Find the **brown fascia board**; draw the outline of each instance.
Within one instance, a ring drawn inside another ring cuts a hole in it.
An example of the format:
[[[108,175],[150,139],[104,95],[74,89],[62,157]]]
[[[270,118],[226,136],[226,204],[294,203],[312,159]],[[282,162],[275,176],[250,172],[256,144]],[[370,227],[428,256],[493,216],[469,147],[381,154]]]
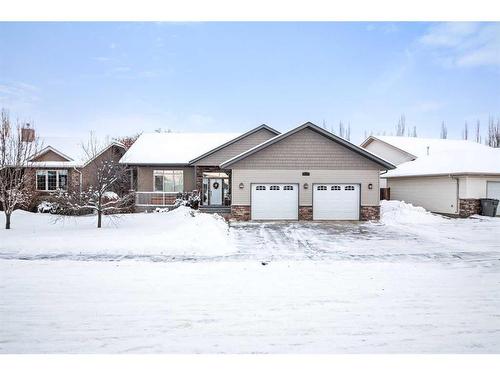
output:
[[[280,132],[272,128],[265,124],[263,124],[253,129],[215,148],[197,157],[189,162],[190,165],[228,146],[262,129],[268,130],[276,135],[280,135]]]
[[[256,146],[255,147],[220,164],[220,168],[225,168],[281,140],[306,128],[308,128],[338,143],[362,156],[367,158],[382,166],[387,169],[394,169],[397,167],[389,162],[362,148],[353,144],[350,142],[310,122],[307,122],[285,133],[283,133],[275,137]]]

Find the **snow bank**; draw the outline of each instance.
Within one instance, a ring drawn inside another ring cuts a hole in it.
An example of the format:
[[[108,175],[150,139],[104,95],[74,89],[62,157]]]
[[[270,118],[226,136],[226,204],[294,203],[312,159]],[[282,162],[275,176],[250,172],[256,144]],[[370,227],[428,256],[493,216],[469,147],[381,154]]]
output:
[[[5,258],[42,258],[54,256],[87,260],[98,259],[104,260],[111,259],[150,257],[154,256],[163,257],[221,256],[234,252],[234,247],[230,239],[228,225],[220,216],[201,213],[186,207],[180,207],[169,212],[161,213],[142,213],[122,215],[118,218],[104,217],[103,229],[96,228],[96,216],[69,217],[53,222],[58,216],[47,214],[38,214],[21,211],[14,211],[12,222],[13,230],[0,230],[0,257]]]
[[[423,224],[442,223],[449,220],[442,216],[431,213],[422,207],[412,205],[403,201],[389,200],[391,201],[381,201],[381,217],[380,222],[390,225],[405,224]]]

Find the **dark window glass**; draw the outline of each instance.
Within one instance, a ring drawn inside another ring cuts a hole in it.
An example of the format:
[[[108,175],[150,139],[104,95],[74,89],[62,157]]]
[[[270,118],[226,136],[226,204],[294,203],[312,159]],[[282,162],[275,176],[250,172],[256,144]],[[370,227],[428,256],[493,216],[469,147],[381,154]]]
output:
[[[38,172],[37,175],[37,190],[46,190],[46,176],[45,172]]]
[[[56,190],[57,188],[57,172],[55,171],[47,171],[48,185],[48,190]]]

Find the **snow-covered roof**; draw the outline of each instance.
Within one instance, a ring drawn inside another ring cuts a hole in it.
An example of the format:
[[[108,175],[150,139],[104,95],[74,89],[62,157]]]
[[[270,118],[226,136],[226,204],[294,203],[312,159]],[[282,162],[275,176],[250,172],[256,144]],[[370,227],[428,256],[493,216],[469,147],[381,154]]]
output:
[[[459,174],[500,174],[500,150],[468,140],[436,139],[408,137],[380,136],[374,137],[416,156],[416,160],[403,163],[398,165],[396,169],[388,172],[384,177],[421,176],[430,175]]]
[[[153,164],[187,164],[192,160],[201,155],[223,144],[240,135],[240,133],[172,133],[143,133],[139,137],[121,159],[119,163],[141,165]]]

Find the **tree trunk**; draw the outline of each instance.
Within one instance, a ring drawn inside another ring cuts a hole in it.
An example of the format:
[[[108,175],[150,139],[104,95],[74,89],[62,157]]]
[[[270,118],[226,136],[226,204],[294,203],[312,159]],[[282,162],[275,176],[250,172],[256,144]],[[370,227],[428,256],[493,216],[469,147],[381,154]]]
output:
[[[98,211],[98,220],[97,227],[100,228],[101,228],[102,218],[102,213],[99,209]]]
[[[5,229],[11,229],[11,213],[5,213],[6,218]]]

